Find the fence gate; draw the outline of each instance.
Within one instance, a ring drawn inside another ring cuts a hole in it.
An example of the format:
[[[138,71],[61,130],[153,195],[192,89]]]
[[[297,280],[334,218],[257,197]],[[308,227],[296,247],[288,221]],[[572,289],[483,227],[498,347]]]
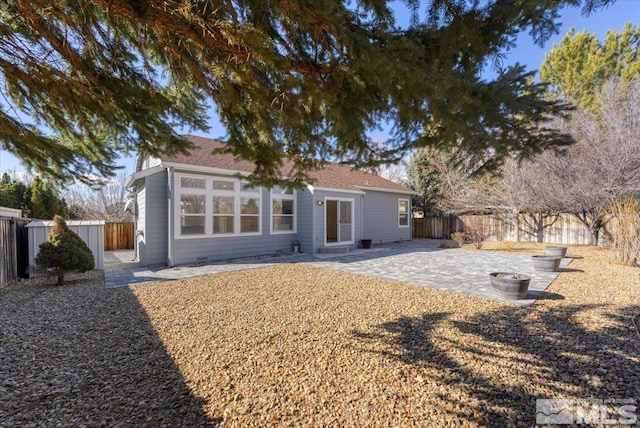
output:
[[[126,223],[106,223],[104,229],[104,239],[105,251],[123,250],[130,249],[134,249],[135,235],[135,228],[133,222],[128,222]]]
[[[26,277],[28,265],[28,240],[27,231],[25,227],[30,220],[18,218],[0,218],[0,288],[11,282],[21,277]]]

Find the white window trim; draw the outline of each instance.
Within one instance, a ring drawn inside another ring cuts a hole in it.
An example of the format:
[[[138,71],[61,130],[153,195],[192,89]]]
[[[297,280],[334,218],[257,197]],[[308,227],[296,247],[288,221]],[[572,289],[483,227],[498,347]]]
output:
[[[411,215],[410,217],[411,210],[410,203],[410,199],[406,198],[398,198],[397,213],[398,228],[408,228],[410,225],[410,221]],[[400,203],[404,200],[407,204],[407,224],[405,225],[401,225],[400,222]]]
[[[237,236],[255,236],[262,235],[262,213],[263,209],[262,202],[262,193],[261,188],[257,187],[255,192],[242,191],[242,185],[247,183],[246,182],[240,181],[238,185],[238,190],[236,200],[236,204],[237,215],[235,220],[237,224]],[[241,220],[243,215],[241,211],[241,200],[243,197],[258,198],[258,214],[245,214],[244,216],[258,217],[258,232],[241,232]]]
[[[185,187],[184,190],[181,186],[181,177],[190,178],[203,178],[199,176],[189,175],[182,175],[174,179],[175,181],[175,186],[180,189],[180,191],[175,199],[176,229],[181,236],[186,239],[200,238],[206,236],[207,228],[207,184],[205,180],[205,188],[195,188]],[[184,216],[191,217],[200,217],[204,216],[204,233],[192,234],[181,234],[181,219],[183,215],[180,210],[181,198],[182,194],[189,195],[196,195],[205,196],[205,212],[202,214],[184,214]]]
[[[243,191],[241,186],[247,182],[245,181],[226,177],[214,176],[205,176],[196,174],[182,173],[174,173],[174,230],[175,239],[209,239],[254,236],[258,236],[262,235],[262,213],[263,209],[262,198],[262,188],[257,187],[255,191]],[[186,194],[205,195],[205,230],[204,234],[182,234],[180,221],[181,217],[180,208],[180,201],[182,193]],[[213,196],[232,196],[234,199],[234,233],[213,234]],[[250,197],[258,199],[259,214],[257,216],[258,220],[258,232],[241,232],[241,197]],[[181,188],[181,177],[205,179],[205,189],[191,188]],[[213,189],[213,180],[232,182],[234,190],[227,190]]]
[[[332,197],[325,196],[323,205],[324,217],[323,225],[324,235],[324,246],[330,246],[349,245],[355,243],[355,210],[356,210],[354,198]],[[351,241],[327,242],[327,226],[326,209],[328,200],[341,201],[347,201],[351,202]]]
[[[270,235],[276,235],[297,234],[297,218],[298,214],[297,207],[297,190],[294,189],[292,194],[277,194],[275,199],[293,200],[293,227],[291,231],[274,231],[273,228],[273,204],[274,196],[273,189],[270,189],[269,211],[270,211],[269,219],[270,227]]]

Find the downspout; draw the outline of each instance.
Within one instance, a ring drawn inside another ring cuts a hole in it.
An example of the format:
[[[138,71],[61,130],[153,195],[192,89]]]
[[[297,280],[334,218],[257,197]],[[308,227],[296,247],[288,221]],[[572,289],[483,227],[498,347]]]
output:
[[[168,182],[167,187],[167,201],[168,205],[167,210],[167,267],[173,267],[174,253],[173,237],[174,221],[173,205],[174,205],[173,197],[174,193],[174,185],[173,181],[174,175],[174,171],[173,167],[167,167],[167,178]]]
[[[130,185],[132,189],[135,188],[134,211],[134,252],[136,261],[140,262],[139,247],[138,226],[139,222],[138,197],[138,179],[135,178],[135,174],[142,170],[143,160],[139,153],[136,153],[134,164],[135,164],[133,173],[131,175],[132,180]]]
[[[360,218],[360,234],[359,239],[355,240],[356,245],[359,240],[365,239],[369,239],[370,238],[365,238],[364,233],[364,221],[365,201],[365,197],[366,193],[361,195],[361,199]]]

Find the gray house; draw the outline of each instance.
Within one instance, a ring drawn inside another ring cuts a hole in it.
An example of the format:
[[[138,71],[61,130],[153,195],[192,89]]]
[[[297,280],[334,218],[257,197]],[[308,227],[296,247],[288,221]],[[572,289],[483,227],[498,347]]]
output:
[[[374,244],[411,239],[410,204],[411,190],[381,177],[343,165],[329,164],[322,170],[311,173],[316,182],[301,189],[252,187],[237,176],[248,175],[255,168],[251,162],[235,160],[231,155],[212,154],[222,143],[208,138],[185,136],[198,147],[188,155],[137,158],[135,172],[129,179],[128,186],[133,192],[136,222],[136,249],[139,260],[143,265],[164,264],[171,266],[202,261],[291,252],[296,241],[301,251],[307,253],[347,251],[358,247],[362,239],[370,239]]]

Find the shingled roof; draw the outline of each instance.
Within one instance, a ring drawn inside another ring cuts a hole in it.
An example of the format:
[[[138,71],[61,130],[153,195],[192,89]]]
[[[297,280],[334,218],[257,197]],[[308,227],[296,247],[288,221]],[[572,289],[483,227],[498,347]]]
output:
[[[403,185],[396,183],[379,176],[341,164],[333,163],[327,163],[325,167],[321,170],[309,172],[310,177],[314,179],[313,186],[324,188],[347,190],[378,189],[388,191],[396,191],[404,193],[411,193],[412,191]],[[253,172],[255,165],[249,161],[236,159],[232,154],[212,154],[213,150],[222,147],[224,143],[214,139],[189,135],[183,135],[196,146],[188,155],[180,154],[171,156],[165,155],[161,157],[161,162],[207,167],[244,172]]]

